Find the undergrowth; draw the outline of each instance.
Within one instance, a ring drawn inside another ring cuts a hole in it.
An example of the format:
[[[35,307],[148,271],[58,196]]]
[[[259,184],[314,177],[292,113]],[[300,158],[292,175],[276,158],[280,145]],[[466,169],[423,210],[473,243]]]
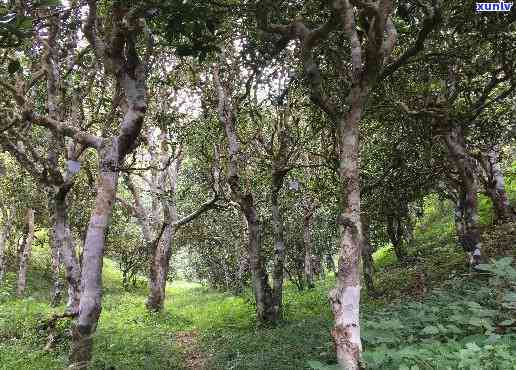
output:
[[[387,246],[375,254],[376,274],[375,283],[382,296],[371,298],[364,292],[361,318],[365,360],[370,369],[515,369],[516,337],[514,330],[514,310],[504,305],[504,297],[514,297],[514,287],[507,277],[496,275],[496,271],[487,267],[484,273],[470,272],[466,267],[463,254],[456,246],[448,205],[429,199],[427,216],[417,224],[415,244],[408,254],[414,258],[412,264],[400,264]],[[333,276],[317,282],[315,289],[300,292],[287,283],[284,301],[284,321],[276,327],[257,327],[250,291],[237,297],[191,283],[174,282],[167,289],[166,312],[152,315],[145,310],[146,289],[143,283],[129,291],[123,289],[114,263],[106,259],[103,278],[105,287],[102,314],[95,338],[95,348],[92,369],[184,369],[186,350],[175,341],[177,333],[197,332],[198,348],[209,369],[335,369],[335,355],[329,333],[332,325],[332,318],[327,300],[328,291],[335,285]],[[50,275],[36,262],[30,269],[27,297],[22,300],[14,298],[15,273],[7,273],[7,282],[0,287],[0,370],[65,368],[69,345],[68,322],[60,322],[57,345],[53,351],[45,353],[46,334],[40,324],[54,312],[62,312],[63,306],[53,309],[49,307]],[[488,227],[488,217],[483,220],[486,257],[514,255],[515,224]],[[417,271],[423,271],[428,292],[421,296],[414,295]],[[35,255],[41,254],[40,246],[36,246]]]

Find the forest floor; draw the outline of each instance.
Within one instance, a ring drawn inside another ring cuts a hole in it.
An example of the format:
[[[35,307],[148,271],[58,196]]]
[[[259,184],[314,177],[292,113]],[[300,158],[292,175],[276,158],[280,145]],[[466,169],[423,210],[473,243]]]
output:
[[[249,293],[236,297],[194,283],[174,282],[167,289],[166,311],[159,314],[149,314],[145,308],[146,289],[144,285],[127,291],[121,288],[121,279],[114,263],[106,259],[103,278],[105,287],[102,315],[95,339],[93,369],[331,369],[335,360],[330,334],[332,318],[327,300],[328,291],[335,284],[332,276],[317,282],[315,289],[299,292],[289,283],[285,289],[284,321],[276,327],[257,327],[254,318],[254,307]],[[401,265],[394,257],[391,249],[383,248],[375,254],[376,284],[382,296],[371,299],[364,290],[362,312],[362,332],[365,351],[364,356],[370,369],[516,369],[516,336],[510,312],[501,305],[501,288],[484,274],[470,273],[465,267],[463,254],[454,244],[451,218],[442,214],[452,214],[437,202],[430,200],[427,207],[431,212],[417,225],[416,242],[410,253],[416,263]],[[34,265],[29,280],[27,299],[15,299],[13,294],[15,274],[9,272],[7,283],[0,287],[0,370],[31,369],[62,369],[66,363],[69,340],[67,334],[68,322],[61,322],[58,328],[59,335],[56,348],[50,352],[44,351],[47,336],[40,323],[54,312],[61,312],[63,307],[51,309],[48,305],[50,275]],[[492,256],[515,255],[516,224],[495,227],[485,226],[486,252]],[[418,272],[424,271],[424,279],[418,278]]]

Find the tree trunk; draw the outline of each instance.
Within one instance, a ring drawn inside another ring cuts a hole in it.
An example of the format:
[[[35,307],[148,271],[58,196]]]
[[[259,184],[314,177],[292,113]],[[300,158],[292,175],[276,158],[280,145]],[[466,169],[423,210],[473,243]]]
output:
[[[338,218],[337,222],[339,226],[340,240],[339,262],[336,286],[329,294],[331,306],[335,319],[335,325],[332,331],[332,335],[334,340],[339,364],[342,368],[354,370],[360,368],[362,347],[360,336],[359,309],[360,305],[360,273],[359,269],[362,243],[362,229],[360,217],[359,151],[359,140],[358,125],[361,115],[362,109],[359,103],[342,121],[340,125],[340,163],[339,172],[341,188],[341,213]]]
[[[80,293],[80,284],[81,272],[79,262],[76,254],[75,245],[69,225],[68,220],[68,207],[66,203],[66,196],[70,187],[66,186],[59,189],[56,193],[52,194],[51,210],[53,219],[52,230],[52,235],[53,249],[59,251],[62,261],[65,267],[65,276],[68,286],[68,299],[66,308],[66,312],[72,314],[77,314],[79,309]]]
[[[397,215],[392,215],[388,217],[387,225],[387,229],[392,246],[396,256],[399,262],[404,262],[406,259],[406,253],[404,249],[403,241],[404,235],[403,227],[401,218]]]
[[[283,183],[285,172],[277,172],[273,171],[272,187],[271,194],[272,223],[273,229],[275,250],[274,251],[273,287],[272,297],[273,303],[272,310],[277,318],[281,320],[282,314],[282,298],[284,275],[285,249],[284,234],[284,229],[282,213],[280,208],[278,199]]]
[[[475,166],[472,159],[467,153],[462,127],[457,124],[450,122],[448,131],[445,136],[445,141],[449,156],[459,175],[461,188],[459,193],[463,196],[461,207],[463,212],[464,229],[461,233],[458,229],[459,243],[470,256],[470,264],[475,265],[480,262],[481,254],[481,245],[478,210],[477,187]]]
[[[480,161],[486,176],[484,183],[487,196],[491,199],[495,216],[495,222],[500,223],[516,220],[516,214],[509,201],[505,188],[504,176],[499,164],[500,151],[498,145],[481,154]]]
[[[71,352],[71,361],[74,367],[80,369],[87,368],[92,354],[93,337],[101,311],[102,287],[102,271],[106,229],[110,219],[116,192],[118,177],[118,171],[111,169],[113,164],[119,164],[119,156],[111,151],[107,154],[101,155],[99,180],[95,202],[95,206],[88,225],[82,260],[81,294],[78,317],[73,328],[73,338]]]
[[[367,291],[369,295],[375,295],[374,280],[374,264],[372,256],[373,252],[372,247],[369,241],[369,224],[365,216],[362,217],[363,236],[362,259],[362,263],[364,280]]]
[[[70,358],[73,368],[85,369],[89,364],[92,354],[93,337],[101,311],[102,287],[102,272],[106,230],[111,216],[115,199],[120,167],[125,157],[133,148],[135,142],[140,133],[146,108],[144,73],[143,66],[138,66],[135,71],[137,80],[133,80],[128,76],[124,76],[122,84],[124,88],[126,99],[129,105],[122,121],[119,135],[108,139],[104,139],[98,150],[99,162],[99,175],[94,209],[90,217],[82,257],[81,294],[78,315],[72,330],[72,345]]]
[[[149,280],[149,295],[146,303],[147,309],[158,312],[162,311],[164,307],[165,293],[170,260],[172,252],[171,246],[175,230],[173,225],[168,224],[164,226],[163,234],[159,241],[157,246],[153,250],[151,258],[151,262]]]
[[[315,270],[317,273],[318,280],[319,279],[324,280],[325,278],[325,271],[324,266],[322,262],[322,259],[320,255],[315,255],[315,260],[314,258],[313,265],[315,266]]]
[[[19,267],[18,274],[17,289],[16,293],[18,297],[23,297],[26,287],[26,283],[28,266],[34,237],[34,215],[35,213],[33,209],[27,209],[26,219],[25,234],[19,255]]]
[[[252,275],[252,280],[256,302],[257,318],[259,322],[266,323],[274,323],[279,319],[278,312],[274,307],[273,303],[272,290],[268,282],[269,278],[263,262],[261,235],[261,226],[254,205],[249,204],[243,207],[243,211],[246,217],[248,225],[248,250],[250,261],[250,267]],[[243,203],[252,202],[252,198],[247,198]]]
[[[3,223],[3,227],[0,236],[0,284],[2,283],[5,272],[5,251],[8,239],[9,239],[12,227],[14,216],[14,207],[9,210],[2,208]]]
[[[168,197],[161,197],[161,204],[163,215],[163,235],[157,235],[155,242],[157,245],[152,247],[152,252],[149,280],[149,296],[146,304],[148,309],[157,312],[163,310],[166,291],[166,287],[172,249],[172,242],[175,234],[177,218],[177,211],[175,203],[175,194],[179,172],[181,164],[181,146],[177,146],[175,155],[176,159],[171,166],[167,167],[167,163],[169,163],[170,155],[165,149],[161,156],[161,166],[166,169],[166,173],[159,177],[157,181],[157,189],[168,189]],[[162,144],[162,148],[166,148],[166,133],[162,131],[161,136]]]
[[[310,212],[306,213],[306,210],[303,220],[303,242],[305,255],[304,260],[304,271],[307,285],[308,289],[314,288],[314,278],[312,262],[312,255],[311,228],[311,223],[312,213]]]
[[[456,197],[455,202],[454,219],[456,231],[457,236],[460,241],[465,233],[465,212],[464,208],[465,198],[463,191],[459,190]]]
[[[237,279],[238,285],[236,286],[235,293],[240,295],[244,290],[246,286],[247,281],[247,277],[249,270],[249,264],[250,264],[248,255],[246,250],[242,250],[241,254],[239,257],[238,262]]]
[[[316,254],[312,253],[311,258],[311,264],[312,280],[312,284],[316,281],[314,280],[319,280],[322,278],[321,271],[321,265],[319,256]]]
[[[52,235],[50,239],[51,247],[51,259],[52,275],[52,279],[53,285],[52,283],[51,298],[51,306],[55,307],[59,305],[61,300],[62,292],[62,284],[60,280],[60,263],[61,261],[59,249],[56,244]]]
[[[335,267],[335,263],[333,259],[333,257],[331,253],[327,253],[326,256],[326,268],[334,274],[336,274]]]
[[[258,322],[274,322],[278,319],[277,312],[273,307],[272,290],[268,281],[268,275],[264,263],[262,253],[260,222],[259,222],[252,192],[244,191],[240,183],[239,170],[239,161],[240,143],[234,125],[235,113],[233,109],[231,96],[226,83],[221,80],[219,66],[215,65],[213,75],[218,97],[218,108],[219,120],[224,130],[227,140],[227,151],[229,155],[227,180],[230,187],[232,199],[238,204],[247,221],[248,241],[248,250],[254,293],[256,302],[257,318]]]

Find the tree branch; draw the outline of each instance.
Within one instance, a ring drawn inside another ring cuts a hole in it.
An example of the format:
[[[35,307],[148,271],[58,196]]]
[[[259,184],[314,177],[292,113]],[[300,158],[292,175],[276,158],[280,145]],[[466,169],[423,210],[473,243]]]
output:
[[[385,67],[385,68],[381,75],[380,79],[384,79],[392,74],[402,66],[406,64],[409,60],[423,50],[425,42],[430,34],[440,23],[442,19],[440,9],[436,1],[434,1],[434,5],[425,7],[426,16],[423,22],[423,26],[418,35],[415,44],[404,52],[396,61]]]
[[[212,199],[202,204],[197,210],[175,222],[174,221],[174,226],[180,227],[192,221],[209,210],[210,210],[217,207],[216,203],[218,199],[218,195],[215,195]]]

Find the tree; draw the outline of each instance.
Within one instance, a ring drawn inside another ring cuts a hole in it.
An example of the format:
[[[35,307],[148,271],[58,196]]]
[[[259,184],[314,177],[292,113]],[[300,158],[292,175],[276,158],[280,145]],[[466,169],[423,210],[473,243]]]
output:
[[[502,123],[509,109],[498,107],[496,114],[492,105],[503,101],[513,95],[516,87],[512,71],[514,67],[514,57],[498,44],[513,43],[515,39],[511,36],[501,41],[493,37],[493,33],[508,28],[511,21],[503,17],[499,18],[491,25],[487,26],[488,20],[482,17],[472,24],[462,19],[464,13],[451,13],[445,20],[445,27],[454,27],[460,22],[459,33],[451,38],[443,32],[445,51],[436,55],[434,64],[422,73],[427,85],[420,89],[424,94],[412,98],[414,110],[401,101],[399,105],[405,113],[424,120],[430,124],[436,137],[440,137],[447,153],[447,160],[453,170],[448,183],[453,187],[454,199],[456,203],[456,224],[459,243],[468,254],[472,265],[479,264],[481,257],[481,241],[478,211],[479,173],[480,167],[474,155],[477,150],[485,149],[485,140],[489,143],[488,147],[494,144],[491,138],[505,130],[498,125],[487,125],[485,120],[494,115]],[[490,191],[494,198],[499,197],[492,202],[496,205],[508,204],[504,199],[503,191]],[[461,45],[461,53],[455,53],[452,61],[446,53],[449,49],[456,48],[459,41]],[[437,50],[442,50],[442,41],[433,47]],[[472,32],[481,42],[471,41]]]
[[[279,307],[273,305],[273,294],[270,286],[262,252],[261,229],[260,221],[254,199],[253,193],[242,187],[239,171],[240,163],[239,157],[241,145],[236,130],[235,122],[237,116],[238,102],[236,105],[235,88],[228,79],[228,69],[236,67],[228,64],[223,51],[219,63],[213,67],[213,79],[217,93],[218,101],[218,110],[219,120],[226,136],[227,143],[226,150],[228,158],[227,180],[231,190],[232,199],[238,204],[247,221],[248,245],[247,251],[250,259],[250,267],[252,275],[253,289],[255,297],[258,322],[273,322],[278,321]]]
[[[24,232],[24,236],[20,246],[19,247],[18,258],[19,264],[17,280],[17,286],[16,293],[18,297],[22,297],[25,293],[27,277],[27,273],[34,235],[35,229],[34,223],[34,219],[35,211],[29,208],[26,213],[26,216],[25,220],[26,224]]]
[[[360,293],[359,264],[363,240],[360,213],[359,155],[359,126],[368,96],[382,75],[382,71],[394,48],[397,38],[395,25],[391,17],[393,6],[392,1],[381,1],[374,3],[344,0],[333,2],[324,14],[331,13],[319,27],[309,28],[308,24],[302,17],[298,17],[287,25],[270,22],[270,13],[274,6],[268,1],[260,2],[257,13],[258,25],[262,30],[279,36],[276,45],[284,48],[290,40],[298,40],[300,48],[299,54],[312,101],[330,117],[336,131],[339,158],[340,196],[340,213],[338,220],[340,234],[339,269],[337,287],[329,294],[336,323],[332,333],[336,345],[338,362],[342,368],[355,369],[359,367],[361,352],[360,329],[358,316]],[[314,51],[337,30],[342,31],[349,43],[350,54],[345,56],[350,60],[350,69],[340,67],[341,54],[337,59],[331,53],[329,48],[321,48],[321,53],[326,56],[326,60],[334,63],[335,78],[346,88],[332,88],[330,95],[324,87],[324,81]],[[391,73],[419,51],[417,46],[408,51],[386,68]],[[423,43],[426,36],[436,23],[436,10],[428,5],[426,18],[430,20],[425,26],[425,33],[417,43]],[[370,25],[366,31],[367,36],[361,40],[357,29],[358,19],[357,12]],[[342,110],[340,104],[346,104]]]

